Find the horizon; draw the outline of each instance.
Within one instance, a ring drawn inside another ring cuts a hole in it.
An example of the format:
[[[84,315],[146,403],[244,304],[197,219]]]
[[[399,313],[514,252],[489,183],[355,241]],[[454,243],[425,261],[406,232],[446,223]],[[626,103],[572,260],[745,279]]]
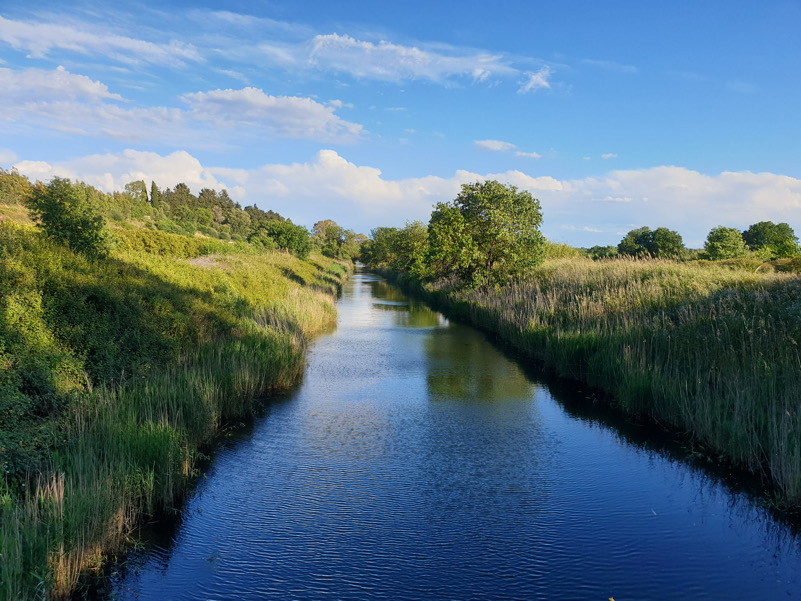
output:
[[[800,105],[801,5],[794,2],[679,2],[657,7],[634,2],[537,4],[507,1],[492,6],[412,2],[397,6],[351,2],[251,3],[141,2],[123,10],[92,1],[70,5],[8,1],[0,11],[0,97],[6,113],[0,120],[0,165],[44,182],[57,176],[81,180],[108,193],[140,178],[164,188],[185,182],[196,195],[204,187],[227,190],[235,202],[274,211],[307,228],[326,218],[357,232],[429,218],[435,203],[453,200],[463,184],[491,178],[529,191],[541,201],[545,237],[580,247],[616,245],[629,230],[643,226],[676,229],[688,247],[700,248],[709,230],[719,225],[742,229],[763,220],[801,227],[801,120],[795,116]]]

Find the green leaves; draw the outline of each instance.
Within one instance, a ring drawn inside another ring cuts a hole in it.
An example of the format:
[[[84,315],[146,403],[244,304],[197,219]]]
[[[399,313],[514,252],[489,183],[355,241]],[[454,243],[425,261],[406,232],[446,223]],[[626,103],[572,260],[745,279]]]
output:
[[[457,275],[468,285],[475,287],[495,287],[505,283],[515,276],[540,263],[545,256],[545,240],[539,230],[542,220],[540,204],[528,191],[519,191],[513,186],[506,186],[495,181],[463,185],[460,193],[452,203],[437,204],[429,225],[429,264],[433,276]]]
[[[47,186],[39,185],[35,187],[31,196],[27,203],[29,207],[47,236],[90,258],[97,258],[107,255],[112,241],[111,235],[105,224],[105,220],[95,212],[89,200],[86,187],[72,185],[68,179],[56,177]]]

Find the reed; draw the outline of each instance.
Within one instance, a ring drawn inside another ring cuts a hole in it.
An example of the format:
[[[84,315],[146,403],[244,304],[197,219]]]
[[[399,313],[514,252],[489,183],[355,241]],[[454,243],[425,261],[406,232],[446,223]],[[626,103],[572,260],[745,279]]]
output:
[[[758,271],[730,265],[680,263],[671,261],[623,259],[596,261],[569,258],[548,260],[528,276],[500,290],[457,290],[450,281],[427,285],[426,292],[449,311],[491,331],[561,375],[584,381],[609,393],[625,411],[645,415],[685,431],[725,460],[765,476],[788,505],[801,506],[801,358],[798,343],[801,338],[801,285],[798,274]]]
[[[123,547],[130,529],[144,516],[176,508],[198,471],[198,460],[223,424],[248,419],[260,397],[292,385],[302,372],[307,340],[336,322],[334,299],[349,268],[318,256],[306,261],[278,252],[189,256],[169,256],[162,237],[143,247],[118,249],[111,258],[91,263],[42,239],[33,229],[0,223],[4,235],[0,237],[0,361],[4,369],[0,384],[0,400],[4,410],[0,431],[7,476],[0,480],[0,599],[65,598],[71,593],[83,572],[100,568],[107,557]]]

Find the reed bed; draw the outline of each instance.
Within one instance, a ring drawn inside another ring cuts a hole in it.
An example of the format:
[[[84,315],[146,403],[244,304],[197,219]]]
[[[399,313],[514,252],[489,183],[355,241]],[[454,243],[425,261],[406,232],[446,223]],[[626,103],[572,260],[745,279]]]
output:
[[[0,383],[0,401],[19,418],[2,420],[4,454],[7,476],[0,479],[0,599],[64,598],[70,595],[83,572],[101,567],[105,558],[124,547],[128,533],[139,519],[175,508],[197,474],[199,459],[222,425],[248,419],[258,398],[292,385],[302,372],[307,341],[336,322],[335,299],[348,268],[317,256],[305,262],[284,253],[209,256],[201,263],[157,253],[124,250],[107,260],[91,264],[43,240],[30,230],[5,226],[0,258],[0,285],[2,304],[0,360],[5,368]],[[8,358],[9,350],[22,367],[29,364],[42,372],[53,406],[46,411],[13,388],[16,364]]]
[[[454,313],[494,332],[560,375],[582,380],[609,393],[625,411],[645,415],[687,432],[721,458],[765,476],[775,487],[784,504],[801,507],[801,358],[798,345],[801,340],[801,280],[797,274],[755,272],[723,265],[683,263],[661,260],[608,260],[595,262],[583,259],[569,258],[547,261],[528,276],[500,290],[457,291],[449,281],[427,286],[428,293]]]

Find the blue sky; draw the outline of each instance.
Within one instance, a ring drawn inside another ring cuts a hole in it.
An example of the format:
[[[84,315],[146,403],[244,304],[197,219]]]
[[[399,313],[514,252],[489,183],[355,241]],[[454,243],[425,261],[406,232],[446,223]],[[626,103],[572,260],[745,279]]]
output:
[[[429,219],[433,204],[453,199],[463,183],[492,178],[531,191],[542,203],[546,237],[580,246],[616,244],[628,230],[642,226],[675,228],[690,246],[700,246],[710,229],[720,224],[743,229],[758,220],[786,221],[801,234],[801,1],[546,2],[498,0],[494,2],[242,2],[53,2],[3,0],[0,13],[0,163],[44,182],[57,175],[81,179],[110,192],[135,179],[155,180],[162,188],[185,182],[197,193],[202,187],[225,188],[240,202],[274,210],[307,227],[324,218],[367,234],[372,227]]]

